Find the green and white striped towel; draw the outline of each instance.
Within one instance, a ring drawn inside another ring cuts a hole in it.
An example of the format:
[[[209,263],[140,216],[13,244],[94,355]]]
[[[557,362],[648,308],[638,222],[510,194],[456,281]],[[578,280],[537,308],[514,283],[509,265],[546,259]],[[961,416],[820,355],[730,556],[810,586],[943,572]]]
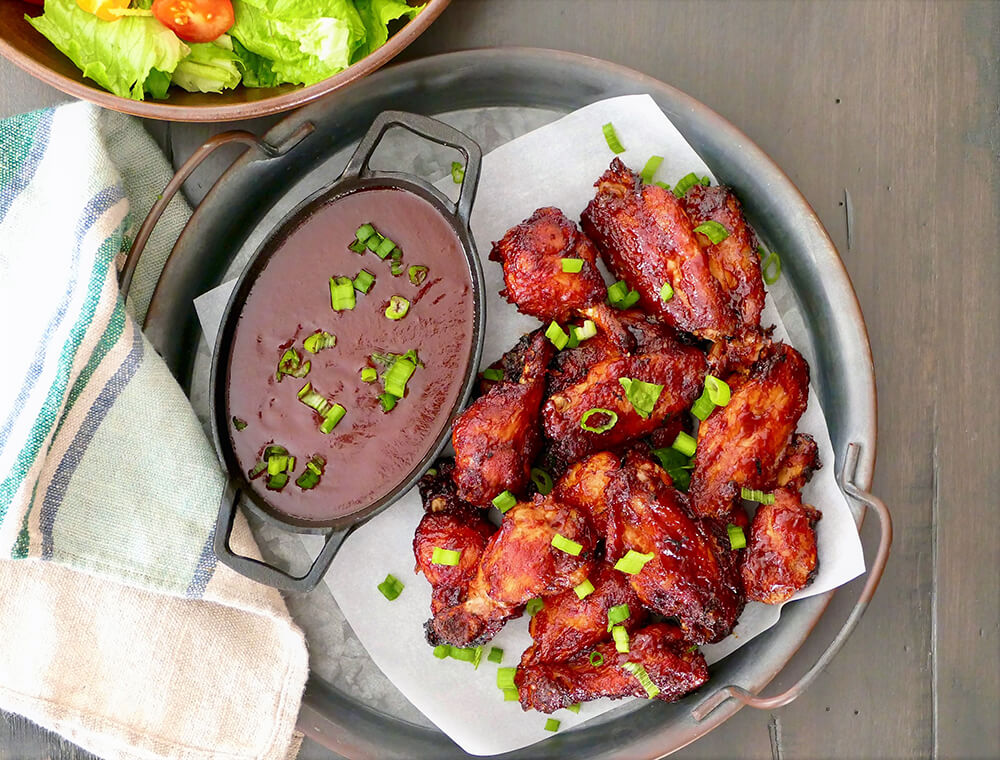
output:
[[[287,751],[306,672],[306,648],[279,595],[216,565],[212,547],[214,519],[224,477],[186,397],[138,329],[164,258],[189,214],[182,201],[173,202],[146,249],[127,308],[117,289],[117,267],[139,222],[170,175],[169,165],[138,121],[82,102],[0,121],[0,436],[0,642],[0,708],[21,712],[109,757],[283,757]],[[254,551],[244,523],[233,540],[246,551]]]

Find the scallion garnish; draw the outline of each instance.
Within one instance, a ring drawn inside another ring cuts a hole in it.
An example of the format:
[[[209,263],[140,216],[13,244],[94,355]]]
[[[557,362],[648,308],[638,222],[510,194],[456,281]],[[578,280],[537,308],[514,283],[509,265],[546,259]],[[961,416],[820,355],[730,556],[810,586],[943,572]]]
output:
[[[624,147],[617,136],[613,123],[609,122],[602,126],[602,130],[607,144],[609,148],[614,154],[619,154],[625,151]]]
[[[383,237],[378,233],[376,232],[368,238],[365,242],[367,249],[373,252],[377,251],[379,246],[383,240]]]
[[[493,646],[490,650],[487,657],[488,661],[493,662],[498,664],[502,662],[504,652],[500,648]]]
[[[625,662],[622,667],[635,676],[643,687],[650,699],[656,697],[660,692],[659,688],[653,683],[645,669],[640,663],[630,662]]]
[[[662,392],[664,386],[645,382],[637,379],[627,378],[619,378],[619,382],[625,390],[626,397],[638,414],[645,419],[649,418]]]
[[[403,318],[407,313],[410,307],[409,300],[399,295],[393,295],[390,300],[385,312],[386,317],[393,320],[398,320]]]
[[[768,285],[772,285],[776,283],[780,277],[781,271],[781,261],[779,255],[775,252],[770,252],[762,265],[762,275],[764,280]],[[760,247],[759,251],[763,257],[764,249]]]
[[[465,170],[463,166],[460,162],[454,161],[451,164],[451,175],[452,179],[455,184],[459,184],[463,183]]]
[[[574,334],[580,343],[597,335],[597,331],[596,324],[591,320],[587,319],[581,327],[574,327]]]
[[[690,471],[693,467],[692,459],[673,448],[661,448],[650,451],[657,458],[670,476],[675,487],[686,492],[690,483]]]
[[[403,274],[405,268],[401,260],[392,260],[390,270],[393,277],[399,276]]]
[[[363,268],[353,280],[353,285],[356,290],[366,295],[370,290],[376,278],[372,273],[364,269]]]
[[[359,227],[356,232],[356,240],[363,243],[367,241],[372,235],[377,234],[373,224],[367,223]]]
[[[238,417],[232,416],[232,422],[234,427],[238,432],[243,430],[249,425],[246,421]]]
[[[482,374],[484,379],[492,382],[500,382],[505,378],[502,370],[494,368],[488,368],[482,372]]]
[[[367,249],[365,242],[356,240],[348,245],[348,248],[352,251],[359,254],[363,254]]]
[[[699,178],[693,173],[689,173],[680,179],[675,185],[672,191],[677,198],[683,198],[691,187],[699,184],[708,185],[709,181],[708,177]]]
[[[313,389],[310,382],[307,382],[297,393],[298,398],[302,403],[316,411],[319,415],[325,417],[333,404]]]
[[[608,299],[610,304],[616,308],[623,310],[630,308],[638,302],[639,298],[639,293],[635,290],[629,289],[627,284],[623,281],[618,281],[608,287]]]
[[[569,705],[565,708],[569,711],[574,713],[579,714],[581,707],[581,703],[576,703]]]
[[[590,580],[588,579],[574,587],[574,591],[580,600],[582,600],[594,592],[595,588]]]
[[[516,689],[514,680],[517,668],[515,667],[502,667],[497,670],[496,682],[498,689]]]
[[[377,371],[373,368],[369,367],[365,367],[361,369],[361,378],[362,382],[369,383],[374,382],[377,378]]]
[[[565,537],[558,533],[555,533],[551,541],[551,545],[557,549],[573,556],[579,556],[582,551],[583,545]]]
[[[502,690],[504,701],[519,701],[519,691],[515,688],[511,688],[509,689],[504,689]]]
[[[505,490],[501,493],[492,499],[492,503],[503,515],[516,504],[516,498],[509,490]]]
[[[705,380],[705,389],[708,394],[710,400],[717,406],[726,406],[729,402],[731,398],[731,390],[728,384],[713,375],[709,374]]]
[[[664,160],[662,156],[653,155],[649,158],[644,167],[641,173],[641,177],[644,184],[650,184],[657,170]]]
[[[306,351],[315,354],[324,349],[336,346],[336,337],[325,331],[319,331],[305,338],[303,345]]]
[[[346,408],[335,402],[324,415],[324,419],[320,426],[320,431],[324,434],[329,434],[336,427],[339,422],[346,414]]]
[[[433,652],[434,657],[440,659],[444,659],[448,657],[451,649],[450,645],[443,644],[434,647]]]
[[[607,630],[610,631],[614,626],[627,620],[630,616],[630,610],[627,603],[613,606],[608,609],[607,613],[608,623]]]
[[[599,651],[595,650],[591,652],[588,659],[591,665],[595,667],[599,667],[603,664],[604,660],[603,655]]]
[[[431,563],[446,566],[457,566],[460,562],[462,551],[446,549],[439,547],[433,547]]]
[[[691,413],[700,420],[704,421],[716,407],[709,397],[706,389],[702,394],[694,403],[691,409]]]
[[[565,348],[569,339],[569,335],[561,328],[559,324],[553,320],[545,331],[545,335],[559,351]]]
[[[540,468],[532,468],[530,471],[530,478],[535,485],[538,492],[542,495],[547,495],[552,491],[554,484],[551,476],[544,470]]]
[[[268,490],[281,491],[287,483],[289,479],[289,475],[283,472],[269,475],[266,487]]]
[[[326,462],[325,458],[320,455],[314,455],[306,464],[304,471],[296,480],[296,484],[303,490],[310,490],[315,487],[319,483],[325,467]]]
[[[373,251],[379,258],[384,260],[387,257],[396,249],[396,243],[388,238],[383,238],[375,250]]]
[[[544,607],[544,601],[540,598],[533,598],[526,603],[525,611],[531,618]]]
[[[352,279],[348,277],[330,277],[330,283],[331,305],[334,311],[354,310],[356,304],[354,283]]]
[[[388,413],[394,408],[399,399],[394,395],[387,393],[383,393],[378,398],[383,410],[383,413]]]
[[[399,580],[389,573],[383,582],[377,585],[378,590],[383,594],[387,600],[392,601],[398,598],[404,586]]]
[[[615,411],[603,408],[591,408],[582,415],[580,423],[580,427],[588,432],[599,433],[605,432],[613,428],[619,419]],[[592,426],[588,424],[588,420],[594,415],[602,415],[607,417],[605,422],[596,426]]]
[[[669,302],[673,298],[674,294],[674,290],[669,282],[664,282],[661,288],[659,293],[661,300],[665,302]]]
[[[553,732],[558,732],[560,725],[560,721],[549,717],[546,721],[544,728],[546,731]]]
[[[707,220],[694,228],[694,232],[702,234],[709,238],[712,244],[716,245],[723,241],[729,236],[729,231],[721,224],[713,220]]]
[[[428,267],[421,265],[414,265],[409,267],[408,274],[410,280],[415,286],[419,286],[423,283],[427,276],[429,271]]]
[[[288,348],[283,354],[279,361],[276,373],[276,379],[280,382],[285,375],[300,378],[305,377],[309,372],[311,368],[311,361],[302,362],[298,351],[293,348]]]
[[[561,258],[561,264],[562,272],[567,273],[581,273],[584,261],[582,259],[574,258]]]
[[[732,550],[742,549],[746,547],[746,538],[742,527],[729,523],[727,526],[727,531],[730,544]]]
[[[284,472],[288,469],[289,459],[288,455],[280,455],[274,454],[268,460],[268,465],[267,470],[269,475],[273,475]]]
[[[254,466],[248,473],[248,477],[252,480],[257,478],[267,470],[267,461],[258,461]]]
[[[696,440],[690,435],[683,431],[680,431],[674,441],[672,447],[687,456],[693,456],[696,450]]]
[[[766,493],[760,490],[749,489],[744,487],[741,490],[741,497],[746,500],[758,502],[763,505],[770,505],[774,503],[775,499],[774,495],[770,493]]]
[[[628,574],[635,575],[639,573],[645,564],[654,558],[655,554],[652,552],[645,554],[630,549],[624,556],[615,563],[614,567],[615,569]]]
[[[629,636],[626,628],[620,625],[616,625],[612,627],[611,633],[616,646],[616,650],[621,653],[629,653]]]
[[[384,379],[385,391],[388,393],[401,399],[405,396],[406,384],[415,371],[416,367],[415,363],[408,359],[402,358],[396,360],[385,374]]]

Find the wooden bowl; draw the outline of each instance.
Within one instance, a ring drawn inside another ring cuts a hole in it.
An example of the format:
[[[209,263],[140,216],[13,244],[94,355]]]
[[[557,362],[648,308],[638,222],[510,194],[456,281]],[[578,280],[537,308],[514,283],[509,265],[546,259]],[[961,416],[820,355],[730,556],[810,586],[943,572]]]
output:
[[[238,88],[220,93],[191,93],[172,87],[167,99],[138,101],[114,95],[85,77],[77,67],[24,19],[26,13],[32,16],[40,15],[41,7],[16,0],[0,0],[0,54],[35,77],[66,93],[110,109],[147,118],[175,121],[210,122],[250,119],[286,111],[301,106],[373,72],[393,58],[421,34],[442,12],[451,0],[427,0],[426,8],[388,39],[387,43],[370,55],[337,74],[311,86],[284,85],[272,88]]]

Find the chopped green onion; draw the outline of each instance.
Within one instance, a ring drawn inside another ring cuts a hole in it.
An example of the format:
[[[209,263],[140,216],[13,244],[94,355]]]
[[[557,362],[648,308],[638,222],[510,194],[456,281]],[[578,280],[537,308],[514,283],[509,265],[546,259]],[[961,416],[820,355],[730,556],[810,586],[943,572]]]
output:
[[[433,547],[431,563],[446,566],[457,566],[461,558],[462,550],[452,550],[439,547]]]
[[[626,296],[629,289],[627,285],[623,280],[617,281],[607,288],[608,300],[612,305],[616,305],[622,301]]]
[[[374,227],[371,223],[366,223],[359,227],[356,232],[356,240],[363,243],[369,239],[373,235],[377,233]]]
[[[383,237],[377,232],[370,236],[365,242],[367,249],[373,252],[377,251],[378,247],[382,243]]]
[[[546,721],[544,728],[546,731],[553,732],[558,732],[560,725],[560,721],[549,717]]]
[[[562,271],[565,273],[581,273],[583,265],[583,260],[578,258],[562,258],[561,261]]]
[[[662,466],[670,476],[675,487],[686,492],[690,482],[690,470],[693,466],[691,459],[674,448],[658,448],[650,452],[659,459]]]
[[[569,337],[567,333],[554,320],[545,331],[545,335],[559,351],[566,347]]]
[[[384,378],[385,392],[402,399],[405,395],[406,389],[406,384],[415,371],[416,367],[415,363],[408,359],[401,358],[396,360],[385,374]]]
[[[613,606],[607,611],[608,623],[607,630],[610,631],[615,625],[623,622],[630,617],[630,610],[627,603]]]
[[[532,481],[535,485],[538,492],[542,495],[547,495],[553,490],[554,484],[551,476],[545,470],[538,468],[531,468],[530,475]]]
[[[411,283],[417,286],[421,285],[427,277],[429,271],[428,267],[421,265],[414,265],[409,267],[408,274]]]
[[[426,472],[425,474],[429,476],[433,477],[438,475],[438,471],[437,468],[429,468]]]
[[[705,388],[711,401],[718,406],[726,406],[729,402],[731,398],[731,390],[729,384],[710,374],[705,378]]]
[[[303,490],[309,490],[315,487],[319,483],[325,467],[326,462],[325,458],[319,455],[316,455],[306,463],[306,467],[302,474],[295,480],[296,484]]]
[[[396,243],[387,238],[383,238],[374,252],[380,259],[384,259],[392,253],[396,247]]]
[[[492,499],[492,503],[503,515],[516,504],[516,498],[509,490],[505,490],[501,493]]]
[[[701,178],[700,183],[702,185],[707,187],[711,185],[711,178],[706,175]]]
[[[709,238],[712,244],[716,245],[725,240],[729,235],[728,230],[721,224],[713,220],[708,220],[694,228],[694,232],[702,234]]]
[[[604,657],[599,651],[595,650],[591,652],[588,659],[591,665],[595,667],[600,667],[604,661]]]
[[[693,644],[690,646],[685,650],[687,654],[691,654],[698,651],[698,646],[695,644]]]
[[[691,409],[691,413],[700,420],[703,421],[713,412],[717,405],[709,398],[707,388],[698,399],[694,403]]]
[[[689,189],[695,185],[702,184],[702,180],[697,177],[694,173],[689,173],[680,179],[675,185],[672,191],[677,198],[683,198]]]
[[[514,680],[517,668],[515,667],[502,667],[497,670],[496,682],[498,689],[516,689]]]
[[[582,415],[580,424],[581,428],[589,432],[598,433],[603,433],[613,428],[616,424],[618,420],[618,416],[614,411],[602,408],[591,408]],[[598,414],[604,415],[608,418],[606,422],[595,427],[588,425],[588,420],[593,416]]]
[[[640,296],[638,290],[630,290],[625,299],[621,303],[619,307],[620,309],[624,310],[632,308],[639,300]]]
[[[398,598],[404,586],[401,582],[392,575],[388,574],[383,582],[377,585],[378,590],[383,594],[387,600],[392,601]]]
[[[455,184],[462,184],[464,178],[465,170],[463,166],[460,162],[454,161],[451,164],[451,175],[452,179]]]
[[[597,332],[596,324],[591,320],[587,319],[581,327],[573,326],[573,331],[579,343],[596,336]]]
[[[306,351],[315,354],[324,349],[336,346],[336,337],[333,335],[324,331],[319,331],[307,337],[304,341],[303,345]]]
[[[356,253],[363,254],[367,249],[367,245],[361,241],[355,240],[347,246],[352,251]]]
[[[325,398],[313,389],[310,382],[307,382],[297,393],[298,398],[301,402],[315,411],[321,416],[325,417],[332,407],[332,403]]]
[[[664,282],[660,290],[660,296],[661,300],[665,302],[669,302],[673,298],[674,292],[673,288],[669,282]]]
[[[729,523],[731,524],[727,524],[727,531],[730,543],[731,549],[736,550],[746,548],[746,538],[743,529],[739,526]]]
[[[773,504],[775,499],[773,494],[766,493],[760,490],[747,489],[744,486],[741,490],[741,497],[746,500],[758,502],[763,505],[769,505]]]
[[[574,587],[574,591],[581,601],[594,592],[595,588],[590,580],[588,579]]]
[[[451,647],[445,644],[434,647],[433,652],[434,657],[440,659],[444,659],[449,656]]]
[[[347,277],[330,277],[330,283],[331,305],[334,311],[354,310],[356,304],[354,283],[352,279]]]
[[[481,658],[481,647],[461,647],[451,646],[449,649],[449,656],[459,661],[468,662],[472,663],[477,666],[477,653]]]
[[[482,374],[484,379],[494,382],[500,382],[505,378],[502,370],[494,368],[487,368]]]
[[[551,545],[557,549],[573,556],[579,556],[582,551],[583,545],[565,537],[558,533],[555,533],[551,541]]]
[[[629,636],[626,628],[620,625],[612,626],[612,636],[616,646],[616,650],[621,653],[627,653],[630,651],[629,646]]]
[[[353,282],[353,287],[358,291],[365,294],[369,292],[375,280],[375,276],[363,268],[354,279]]]
[[[575,703],[567,706],[566,709],[571,712],[578,714],[581,708],[581,703]]]
[[[615,569],[628,574],[634,575],[639,574],[645,564],[654,558],[655,554],[652,552],[645,554],[633,550],[629,550],[626,555],[617,561],[614,566]]]
[[[274,475],[288,470],[289,457],[286,455],[280,455],[274,454],[268,460],[268,475]]]
[[[659,688],[653,683],[645,669],[640,663],[628,662],[623,664],[623,668],[627,670],[635,676],[643,687],[650,699],[656,697],[660,692]]]
[[[764,281],[769,285],[775,284],[780,277],[781,271],[781,261],[779,255],[772,251],[762,265],[762,273]]]
[[[645,382],[637,379],[627,378],[619,378],[619,382],[625,390],[626,397],[638,414],[645,419],[649,418],[662,392],[664,386]]]
[[[404,266],[402,262],[394,259],[391,263],[391,272],[392,276],[400,276],[404,270]]]
[[[385,311],[385,315],[390,319],[395,320],[402,319],[407,313],[410,307],[410,301],[403,297],[398,295],[393,295]]]
[[[293,348],[289,348],[283,354],[279,361],[276,373],[276,379],[280,382],[285,375],[300,378],[305,377],[309,372],[311,368],[311,363],[309,360],[302,364],[300,354]]]
[[[369,383],[374,382],[377,378],[377,371],[373,368],[369,367],[365,367],[361,369],[361,378],[362,382]]]
[[[487,657],[488,661],[493,662],[498,664],[502,662],[504,652],[500,648],[493,646],[490,650]]]
[[[653,155],[649,158],[644,167],[641,173],[641,177],[644,184],[650,184],[654,175],[664,160],[662,156]]]
[[[289,454],[286,448],[277,444],[270,444],[264,449],[263,458],[268,459],[275,454]]]
[[[661,181],[656,181],[651,184],[660,187],[665,190],[670,191],[671,187],[670,185]]]
[[[246,421],[238,417],[232,416],[232,422],[234,427],[238,432],[243,430],[249,425]]]
[[[607,144],[610,150],[615,154],[619,154],[625,151],[624,147],[617,136],[613,123],[609,122],[602,126],[602,130]]]
[[[346,409],[341,404],[334,403],[324,416],[324,419],[320,426],[320,431],[324,434],[329,434],[336,427],[339,422],[346,414]]]
[[[267,461],[258,461],[254,466],[248,473],[248,477],[252,480],[257,478],[267,470]]]
[[[281,491],[287,483],[289,479],[289,475],[284,472],[283,472],[270,475],[266,484],[266,488],[270,490]]]
[[[696,440],[690,435],[683,431],[679,431],[677,436],[672,445],[673,448],[688,456],[693,456],[696,450]]]
[[[390,258],[394,261],[401,261],[403,256],[403,252],[396,246],[390,253]]]
[[[544,601],[540,598],[535,598],[528,601],[525,609],[527,614],[532,617],[544,607]]]
[[[383,413],[388,413],[394,408],[399,399],[395,396],[389,393],[383,393],[378,398],[383,410]]]
[[[504,689],[502,690],[504,701],[519,701],[519,691],[515,688],[511,688],[509,689]]]

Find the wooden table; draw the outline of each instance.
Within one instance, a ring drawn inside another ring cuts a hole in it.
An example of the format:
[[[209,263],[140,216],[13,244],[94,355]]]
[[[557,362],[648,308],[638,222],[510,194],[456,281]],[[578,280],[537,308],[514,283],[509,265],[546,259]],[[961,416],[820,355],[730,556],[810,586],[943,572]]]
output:
[[[847,646],[802,698],[772,714],[743,710],[717,730],[681,752],[676,757],[815,758],[1000,757],[1000,465],[1000,403],[995,396],[1000,375],[1000,199],[1000,2],[772,2],[716,3],[640,0],[458,0],[408,52],[406,58],[471,47],[521,45],[569,49],[631,66],[689,92],[740,127],[785,169],[817,211],[841,252],[859,295],[871,336],[880,396],[879,458],[874,487],[894,512],[896,535],[892,558],[873,604]],[[0,716],[0,759],[89,756],[15,716]],[[0,116],[62,101],[65,97],[0,60]],[[859,588],[854,582],[836,599],[813,638],[787,670],[800,674],[835,631]],[[226,125],[149,125],[178,164],[202,139]],[[300,757],[315,760],[332,755],[308,742]],[[196,180],[191,193],[196,201],[215,177]],[[260,132],[270,121],[242,125]]]

